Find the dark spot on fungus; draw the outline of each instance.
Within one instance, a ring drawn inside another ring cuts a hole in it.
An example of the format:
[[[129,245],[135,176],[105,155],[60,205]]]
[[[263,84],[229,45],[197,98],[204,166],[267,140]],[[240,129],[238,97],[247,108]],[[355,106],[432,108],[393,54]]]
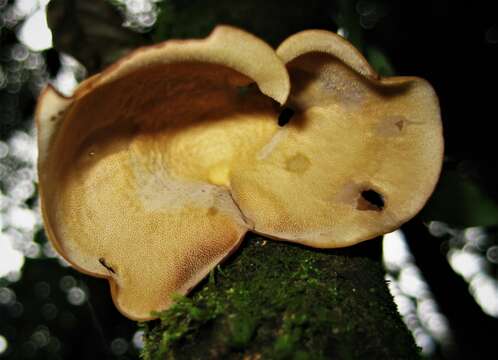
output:
[[[109,271],[114,274],[116,273],[114,269],[109,265],[106,262],[104,258],[99,258],[99,263]]]
[[[389,137],[398,136],[402,133],[408,121],[405,116],[399,115],[395,115],[391,116],[388,116],[380,121],[375,125],[375,131],[377,135]]]
[[[207,214],[210,216],[213,216],[217,214],[218,212],[218,210],[214,207],[210,207],[208,210]]]
[[[357,210],[367,210],[380,211],[384,209],[385,203],[382,195],[376,191],[371,189],[367,189],[362,191],[357,201]]]
[[[399,130],[401,132],[404,126],[404,121],[403,119],[399,119],[399,120],[395,122],[395,125]]]
[[[307,156],[301,153],[298,153],[293,156],[287,159],[286,164],[286,169],[289,171],[297,173],[303,173],[308,169],[311,164],[310,160]]]
[[[281,127],[285,126],[291,119],[295,112],[295,111],[290,108],[286,107],[281,112],[278,118],[278,125]]]

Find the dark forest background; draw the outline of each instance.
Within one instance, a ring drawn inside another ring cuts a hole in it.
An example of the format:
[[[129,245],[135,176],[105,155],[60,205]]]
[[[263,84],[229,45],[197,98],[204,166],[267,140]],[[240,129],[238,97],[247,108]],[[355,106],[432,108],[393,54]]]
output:
[[[103,1],[52,0],[47,4],[48,24],[52,31],[53,48],[35,49],[25,37],[37,35],[26,33],[27,22],[45,7],[46,1],[24,1],[0,0],[0,252],[5,252],[7,241],[22,255],[23,267],[0,276],[0,359],[136,359],[142,346],[140,327],[119,314],[111,303],[107,282],[79,274],[59,260],[46,241],[37,210],[33,109],[39,92],[48,81],[69,88],[72,81],[79,80],[98,71],[134,47],[167,39],[206,36],[217,23],[236,25],[253,33],[275,46],[292,33],[305,29],[316,28],[339,31],[358,47],[382,75],[413,75],[427,79],[435,88],[441,103],[446,149],[442,177],[434,195],[422,213],[401,228],[406,240],[396,240],[404,259],[386,261],[386,269],[401,313],[427,359],[496,359],[496,341],[498,334],[498,175],[495,122],[498,118],[498,9],[494,2],[350,0],[227,1],[223,0]]]

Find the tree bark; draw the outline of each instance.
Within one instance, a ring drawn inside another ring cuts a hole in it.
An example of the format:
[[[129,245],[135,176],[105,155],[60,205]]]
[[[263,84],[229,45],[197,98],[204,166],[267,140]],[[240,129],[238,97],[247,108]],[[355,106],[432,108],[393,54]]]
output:
[[[319,250],[270,240],[249,233],[240,249],[216,270],[187,297],[179,298],[174,306],[161,314],[158,321],[142,324],[145,331],[145,345],[142,355],[144,359],[369,359],[419,359],[419,351],[398,313],[388,290],[380,260],[380,239],[370,241],[347,249]]]

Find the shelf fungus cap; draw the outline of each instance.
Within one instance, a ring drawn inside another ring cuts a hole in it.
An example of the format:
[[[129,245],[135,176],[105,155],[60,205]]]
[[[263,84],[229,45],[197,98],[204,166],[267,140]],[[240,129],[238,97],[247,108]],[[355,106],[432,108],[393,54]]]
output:
[[[320,248],[345,247],[392,231],[415,215],[423,206],[433,191],[441,169],[443,153],[442,128],[438,100],[431,86],[424,80],[413,77],[397,77],[381,78],[355,48],[340,36],[326,31],[309,30],[291,36],[278,47],[277,53],[287,67],[291,80],[291,92],[285,110],[281,113],[282,127],[249,163],[232,170],[232,189],[234,198],[244,213],[254,224],[254,231],[275,238]]]
[[[39,147],[39,186],[46,233],[58,252],[80,271],[109,279],[115,305],[129,318],[143,320],[153,318],[152,312],[169,308],[174,294],[186,294],[215,266],[235,250],[248,230],[279,239],[321,248],[344,247],[392,231],[419,211],[433,190],[441,168],[443,145],[438,100],[429,83],[414,77],[381,78],[354,47],[334,33],[315,30],[301,32],[285,40],[276,51],[257,38],[241,30],[221,25],[207,38],[199,40],[172,40],[137,50],[100,73],[82,82],[72,97],[65,97],[49,86],[40,97],[36,113]]]
[[[237,248],[244,234],[251,226],[231,197],[228,177],[231,163],[241,161],[275,133],[277,126],[274,121],[275,104],[286,102],[290,88],[289,79],[285,66],[269,46],[254,36],[234,28],[220,25],[208,38],[197,40],[174,40],[138,49],[102,72],[83,82],[71,97],[65,97],[49,86],[41,95],[36,112],[39,147],[39,182],[43,216],[48,236],[60,254],[76,268],[84,273],[109,279],[114,302],[123,314],[133,319],[144,320],[152,318],[151,313],[169,307],[174,293],[185,294],[222,260]],[[251,139],[250,133],[257,134],[256,139]]]

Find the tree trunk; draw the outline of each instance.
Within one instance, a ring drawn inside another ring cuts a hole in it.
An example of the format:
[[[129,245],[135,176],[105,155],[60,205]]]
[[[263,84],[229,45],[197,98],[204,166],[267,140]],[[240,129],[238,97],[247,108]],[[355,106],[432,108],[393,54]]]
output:
[[[380,259],[380,239],[371,241],[346,249],[320,250],[269,240],[250,233],[241,247],[234,255],[218,268],[186,298],[180,298],[172,308],[160,314],[160,320],[144,324],[146,344],[142,355],[144,359],[370,359],[419,359],[419,352],[411,335],[400,318],[387,287]]]

